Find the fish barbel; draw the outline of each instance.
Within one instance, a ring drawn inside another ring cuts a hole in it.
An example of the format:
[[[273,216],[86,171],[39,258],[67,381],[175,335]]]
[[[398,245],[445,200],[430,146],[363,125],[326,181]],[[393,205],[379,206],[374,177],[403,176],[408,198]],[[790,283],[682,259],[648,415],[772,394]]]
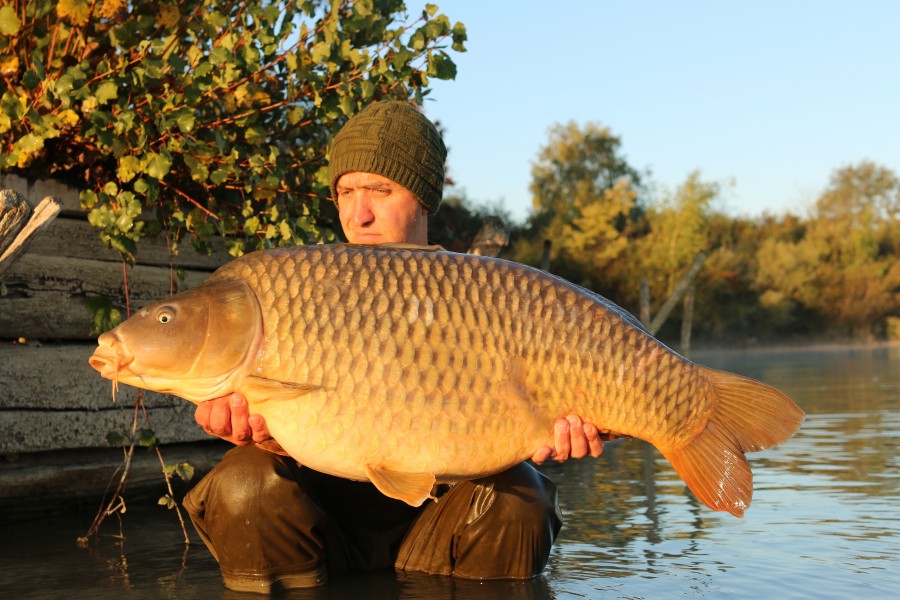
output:
[[[225,264],[197,287],[148,306],[98,339],[98,347],[88,361],[105,379],[178,396],[197,403],[238,391],[246,397],[252,411],[263,416],[274,439],[298,462],[325,473],[374,483],[384,494],[417,506],[429,498],[434,483],[472,479],[499,472],[529,458],[540,446],[551,445],[554,419],[575,413],[607,434],[640,438],[654,445],[670,462],[696,496],[709,507],[741,516],[752,500],[752,475],[744,454],[787,441],[802,423],[803,412],[779,390],[744,377],[700,366],[675,353],[647,333],[632,315],[600,296],[542,271],[509,261],[412,246],[359,246],[347,244],[308,246],[254,252]]]

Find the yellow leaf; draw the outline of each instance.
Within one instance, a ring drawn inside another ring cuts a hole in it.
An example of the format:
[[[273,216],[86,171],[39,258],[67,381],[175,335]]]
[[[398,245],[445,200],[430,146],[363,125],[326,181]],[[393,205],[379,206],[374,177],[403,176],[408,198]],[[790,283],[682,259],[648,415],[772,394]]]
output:
[[[70,127],[75,126],[79,122],[80,118],[76,112],[71,109],[66,109],[59,114],[60,120],[65,124]]]
[[[122,11],[126,8],[126,4],[125,0],[103,0],[98,10],[98,16],[102,18],[111,19],[115,18]]]
[[[177,5],[173,3],[167,2],[160,5],[157,15],[157,21],[162,27],[171,28],[175,26],[179,21],[181,16]]]
[[[83,26],[89,21],[91,10],[91,3],[85,0],[60,0],[57,5],[56,9],[59,17],[66,20],[74,26]]]
[[[12,55],[7,58],[0,60],[0,75],[11,76],[17,72],[20,64],[19,59],[16,55]]]

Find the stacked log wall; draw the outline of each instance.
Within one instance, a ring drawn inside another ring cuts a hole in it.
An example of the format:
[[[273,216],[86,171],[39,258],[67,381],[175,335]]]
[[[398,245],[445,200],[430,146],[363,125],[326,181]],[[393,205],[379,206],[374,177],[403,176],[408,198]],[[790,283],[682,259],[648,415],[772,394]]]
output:
[[[92,296],[108,296],[116,306],[126,307],[126,275],[129,305],[133,309],[198,284],[229,257],[222,250],[208,258],[189,248],[173,258],[163,237],[141,241],[135,266],[125,266],[118,252],[106,247],[80,207],[78,191],[53,180],[27,181],[12,174],[0,177],[0,188],[12,189],[24,196],[32,207],[48,195],[63,203],[61,212],[0,277],[0,503],[38,496],[97,492],[85,482],[106,481],[121,457],[121,451],[109,446],[106,434],[130,432],[134,418],[137,389],[122,386],[114,402],[110,382],[101,378],[86,362],[96,346],[96,337],[91,334],[92,316],[85,303]],[[222,452],[193,421],[193,406],[181,399],[146,392],[142,401],[147,413],[139,415],[141,427],[150,426],[163,444],[179,448],[178,457],[190,456],[190,443],[207,443],[195,453],[201,457],[201,469]],[[147,472],[133,475],[137,486],[146,478],[163,482],[155,454],[147,465]],[[183,281],[174,275],[176,267],[184,272]],[[83,470],[93,464],[92,476]],[[143,459],[134,464],[140,472]]]

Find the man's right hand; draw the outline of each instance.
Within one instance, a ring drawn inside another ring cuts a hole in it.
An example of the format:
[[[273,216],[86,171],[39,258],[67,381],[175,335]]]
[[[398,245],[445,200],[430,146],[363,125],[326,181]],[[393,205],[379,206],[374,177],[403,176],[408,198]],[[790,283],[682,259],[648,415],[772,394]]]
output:
[[[259,414],[250,415],[249,406],[246,400],[241,394],[234,393],[229,395],[204,402],[198,405],[195,414],[195,420],[206,432],[238,445],[247,445],[261,442],[271,439],[264,418]]]

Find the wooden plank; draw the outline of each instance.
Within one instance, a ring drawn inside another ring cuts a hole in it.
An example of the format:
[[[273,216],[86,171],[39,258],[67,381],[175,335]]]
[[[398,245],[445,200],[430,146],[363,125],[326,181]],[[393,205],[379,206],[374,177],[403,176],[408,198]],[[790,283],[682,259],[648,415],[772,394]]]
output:
[[[58,218],[50,226],[45,234],[34,241],[29,250],[30,254],[88,259],[120,264],[122,260],[119,252],[108,248],[100,239],[99,230],[82,219],[66,218]],[[165,237],[161,235],[156,237],[146,238],[138,243],[137,265],[167,267],[171,265],[184,269],[212,271],[233,258],[225,251],[224,238],[215,238],[211,241],[215,250],[212,256],[205,256],[195,251],[189,242],[183,242],[179,256],[171,256]]]
[[[91,316],[86,307],[86,298],[92,296],[106,296],[112,299],[113,304],[125,309],[125,286],[122,265],[66,257],[34,255],[28,252],[5,273],[0,290],[0,339],[84,339],[90,336]],[[128,267],[128,286],[132,311],[150,302],[166,297],[172,292],[182,291],[195,286],[208,277],[206,272],[186,271],[184,281],[178,280],[169,268],[140,266]]]
[[[121,472],[123,453],[120,448],[74,449],[26,454],[6,459],[0,458],[0,523],[27,518],[41,518],[79,508],[85,508],[85,530],[90,526],[91,516],[97,510],[108,488],[114,489]],[[156,500],[167,492],[158,454],[139,447],[134,453],[127,481],[128,508],[140,507],[147,510],[165,510],[156,506]],[[194,468],[195,474],[192,483],[184,483],[178,478],[172,479],[177,498],[211,469],[232,446],[220,440],[160,446],[165,464],[173,465],[188,461]]]
[[[0,454],[13,454],[75,448],[108,448],[107,434],[113,432],[125,435],[130,432],[134,418],[134,407],[121,405],[105,410],[92,411],[78,410],[52,411],[30,410],[0,411]],[[184,402],[177,406],[147,409],[147,422],[141,414],[137,429],[152,429],[159,440],[163,443],[190,442],[207,440],[211,437],[197,425],[193,418],[193,407],[190,403]]]
[[[15,174],[1,174],[0,179],[0,187],[13,189],[30,201],[35,206],[38,200],[50,196],[55,198],[62,204],[62,213],[68,215],[84,215],[80,205],[79,190],[65,183],[51,179],[30,180]]]
[[[7,342],[0,345],[0,410],[46,410],[50,411],[79,410],[93,411],[133,405],[137,389],[121,384],[115,405],[112,398],[112,382],[101,377],[88,363],[89,357],[96,347],[94,343],[30,345]],[[143,404],[151,408],[190,405],[186,400],[153,392],[144,392]]]

